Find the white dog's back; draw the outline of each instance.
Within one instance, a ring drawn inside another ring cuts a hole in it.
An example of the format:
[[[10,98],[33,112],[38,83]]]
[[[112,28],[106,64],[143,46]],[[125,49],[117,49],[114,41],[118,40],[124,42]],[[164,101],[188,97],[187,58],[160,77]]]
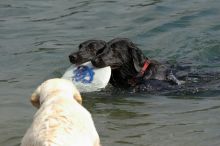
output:
[[[58,92],[48,93],[39,109],[35,115],[31,126],[26,133],[22,141],[21,146],[99,146],[99,137],[97,133],[91,116],[89,112],[75,100],[73,98],[66,98],[66,94],[59,91]]]

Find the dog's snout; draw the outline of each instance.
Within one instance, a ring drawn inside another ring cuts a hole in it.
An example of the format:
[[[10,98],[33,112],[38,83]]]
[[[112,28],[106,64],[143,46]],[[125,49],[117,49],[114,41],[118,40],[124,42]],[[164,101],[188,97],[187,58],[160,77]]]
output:
[[[77,59],[77,55],[75,54],[71,54],[70,56],[69,54],[69,59],[71,63],[76,63]]]

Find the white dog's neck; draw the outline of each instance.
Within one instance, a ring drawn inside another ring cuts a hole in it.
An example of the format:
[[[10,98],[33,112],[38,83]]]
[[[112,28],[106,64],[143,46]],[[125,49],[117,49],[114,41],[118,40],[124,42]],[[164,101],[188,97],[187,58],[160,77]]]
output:
[[[65,101],[74,101],[73,93],[67,92],[54,91],[53,93],[49,93],[45,95],[41,95],[40,100],[40,105],[44,104],[45,103],[52,102],[60,100],[62,100],[62,98],[65,98]],[[57,96],[54,96],[55,95]]]

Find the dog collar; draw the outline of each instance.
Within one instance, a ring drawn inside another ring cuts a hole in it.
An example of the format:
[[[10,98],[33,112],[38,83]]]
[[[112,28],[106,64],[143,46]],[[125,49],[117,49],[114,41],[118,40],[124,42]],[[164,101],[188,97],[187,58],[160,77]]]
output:
[[[132,85],[133,87],[136,83],[137,85],[138,80],[137,82],[138,78],[143,77],[143,76],[145,72],[148,68],[151,62],[149,61],[151,60],[146,59],[144,62],[144,64],[140,71],[137,75],[138,76],[133,77],[133,78],[128,80],[128,84]]]
[[[146,59],[144,62],[144,64],[139,73],[138,76],[143,76],[145,72],[149,66],[151,62],[149,61],[151,60]]]

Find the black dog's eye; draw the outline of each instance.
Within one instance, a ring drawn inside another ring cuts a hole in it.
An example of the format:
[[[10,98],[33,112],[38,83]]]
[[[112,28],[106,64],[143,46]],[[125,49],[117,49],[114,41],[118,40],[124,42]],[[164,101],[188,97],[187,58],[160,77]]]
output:
[[[88,47],[88,51],[93,52],[95,51],[96,46],[93,44],[89,44]]]
[[[95,47],[94,44],[90,44],[87,46],[91,49]]]
[[[86,50],[90,52],[96,51],[95,50],[95,45],[93,44],[89,44],[87,49]]]

